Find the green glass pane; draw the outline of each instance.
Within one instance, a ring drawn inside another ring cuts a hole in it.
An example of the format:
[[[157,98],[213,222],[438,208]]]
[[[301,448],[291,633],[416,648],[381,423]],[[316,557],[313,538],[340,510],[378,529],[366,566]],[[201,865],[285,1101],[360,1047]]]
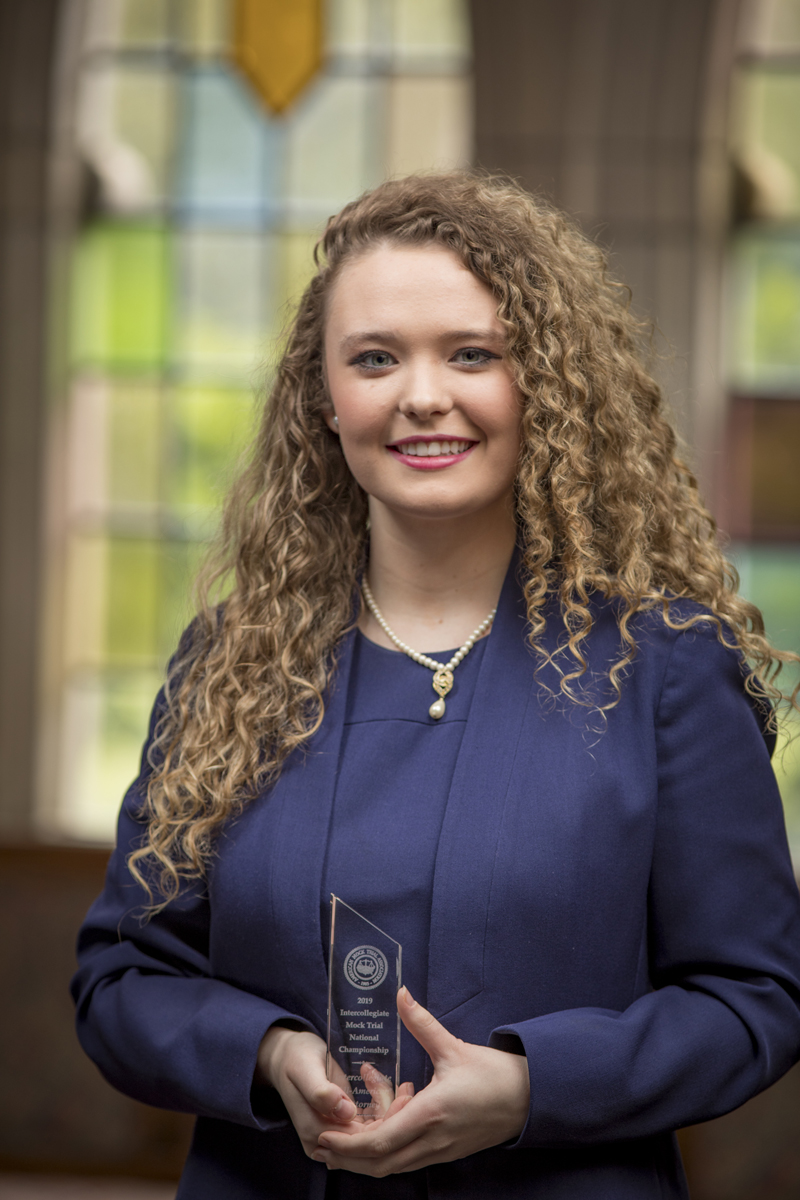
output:
[[[159,390],[153,386],[116,384],[111,391],[109,405],[108,484],[109,497],[113,505],[156,504],[159,498],[161,407]]]
[[[800,546],[736,546],[731,556],[740,573],[742,594],[762,610],[768,637],[778,648],[800,653]],[[800,718],[793,716],[781,732],[773,762],[781,791],[796,865],[800,866],[800,737]],[[791,690],[800,678],[800,670],[791,666],[782,672],[780,683],[784,691]]]
[[[138,773],[142,745],[147,732],[149,714],[161,681],[158,672],[140,670],[114,673],[85,673],[69,681],[66,690],[62,725],[63,767],[59,819],[63,831],[71,836],[102,842],[113,842],[118,809],[125,790]]]
[[[115,225],[102,223],[89,228],[80,239],[76,248],[71,306],[71,342],[73,362],[77,365],[96,365],[124,371],[157,368],[163,363],[167,333],[169,265],[168,238],[160,228]]]
[[[159,584],[159,569],[160,545],[156,540],[114,537],[108,540],[107,577],[106,653],[109,664],[131,666],[137,665],[148,666],[155,665],[158,656]]]
[[[742,389],[796,393],[800,387],[800,227],[796,230],[772,233],[759,230],[748,231],[739,235],[733,247],[731,284],[733,326],[731,340],[733,382]]]
[[[176,649],[182,632],[190,622],[195,612],[193,601],[193,585],[207,547],[204,543],[192,541],[170,541],[162,544],[160,570],[160,597],[158,617],[158,655],[161,662],[166,663]]]
[[[167,429],[165,447],[165,499],[170,505],[200,510],[199,516],[204,519],[207,511],[217,509],[232,479],[236,465],[253,435],[254,406],[251,394],[243,390],[203,388],[179,388],[172,392],[167,403]]]

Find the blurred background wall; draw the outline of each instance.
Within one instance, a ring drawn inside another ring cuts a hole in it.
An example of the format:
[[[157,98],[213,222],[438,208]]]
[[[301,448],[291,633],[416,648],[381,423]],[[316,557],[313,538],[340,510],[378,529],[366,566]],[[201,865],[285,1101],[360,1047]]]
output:
[[[609,249],[613,271],[631,285],[635,309],[655,321],[654,359],[692,463],[742,576],[742,590],[762,608],[774,642],[800,648],[800,0],[302,0],[0,0],[0,923],[4,983],[0,1013],[0,1169],[171,1178],[178,1173],[191,1122],[134,1104],[109,1089],[74,1045],[67,991],[75,929],[100,884],[119,798],[134,774],[149,707],[167,658],[188,615],[190,579],[214,525],[220,497],[251,432],[255,400],[268,379],[286,313],[310,273],[312,244],[328,214],[388,174],[471,163],[502,169],[551,196]],[[794,1073],[737,1113],[681,1135],[695,1196],[703,1200],[783,1200],[800,1195],[800,1074]],[[790,749],[777,763],[793,848],[800,862],[800,765]]]

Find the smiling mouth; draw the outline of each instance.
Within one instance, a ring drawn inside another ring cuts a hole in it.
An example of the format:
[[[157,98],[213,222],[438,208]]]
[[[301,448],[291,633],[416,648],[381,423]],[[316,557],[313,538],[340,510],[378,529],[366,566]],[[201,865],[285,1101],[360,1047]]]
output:
[[[463,439],[440,439],[427,441],[422,440],[391,444],[389,448],[401,454],[414,457],[438,457],[463,454],[476,442]]]

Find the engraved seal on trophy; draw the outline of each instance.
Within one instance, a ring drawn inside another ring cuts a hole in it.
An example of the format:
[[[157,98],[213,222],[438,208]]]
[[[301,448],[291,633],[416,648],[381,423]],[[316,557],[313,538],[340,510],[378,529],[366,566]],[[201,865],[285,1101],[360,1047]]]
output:
[[[370,945],[361,945],[351,950],[345,957],[343,965],[345,975],[349,983],[361,990],[367,990],[379,986],[387,976],[388,970],[388,961],[380,949]]]

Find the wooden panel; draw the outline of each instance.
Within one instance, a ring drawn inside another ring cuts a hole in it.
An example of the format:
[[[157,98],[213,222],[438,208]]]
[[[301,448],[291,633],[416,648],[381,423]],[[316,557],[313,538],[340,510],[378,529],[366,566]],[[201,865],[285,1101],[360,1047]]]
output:
[[[114,1092],[84,1055],[75,1036],[68,984],[75,967],[74,948],[76,933],[88,907],[102,887],[108,851],[83,848],[24,846],[0,848],[0,960],[3,964],[4,984],[0,997],[0,1169],[177,1178],[184,1160],[193,1121],[189,1116],[149,1108]]]

